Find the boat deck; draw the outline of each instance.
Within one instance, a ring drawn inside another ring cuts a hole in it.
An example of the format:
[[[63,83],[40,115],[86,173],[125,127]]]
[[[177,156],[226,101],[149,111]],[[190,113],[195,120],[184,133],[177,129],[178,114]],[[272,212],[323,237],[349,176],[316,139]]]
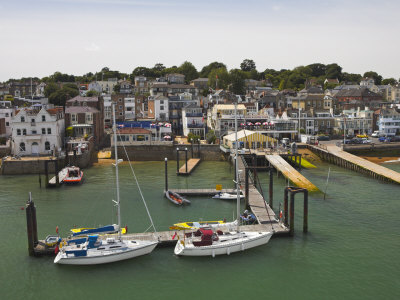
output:
[[[198,158],[192,158],[187,161],[187,164],[184,164],[179,170],[177,174],[180,175],[190,175],[192,172],[197,166],[200,162],[200,159]]]

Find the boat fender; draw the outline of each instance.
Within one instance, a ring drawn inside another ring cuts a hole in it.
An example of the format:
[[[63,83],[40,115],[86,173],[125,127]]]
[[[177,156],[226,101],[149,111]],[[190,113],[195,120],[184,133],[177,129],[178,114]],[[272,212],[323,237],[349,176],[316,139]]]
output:
[[[230,255],[230,248],[228,247],[227,251],[227,255]]]
[[[215,255],[215,250],[212,250],[212,256],[214,259]]]

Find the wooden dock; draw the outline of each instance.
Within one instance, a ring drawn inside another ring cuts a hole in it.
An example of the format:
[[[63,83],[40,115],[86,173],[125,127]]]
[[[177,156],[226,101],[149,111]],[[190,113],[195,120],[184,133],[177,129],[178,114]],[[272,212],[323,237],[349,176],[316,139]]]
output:
[[[135,233],[123,235],[122,238],[125,239],[150,240],[158,239],[160,243],[159,246],[174,246],[178,239],[178,238],[183,239],[184,232],[187,233],[192,231],[170,231],[162,231],[155,233],[151,232],[145,233]],[[273,223],[268,224],[246,225],[240,226],[240,230],[245,231],[249,231],[253,232],[258,231],[273,231],[275,236],[283,236],[288,235],[289,231],[283,224]],[[223,228],[220,229],[224,232],[229,231],[229,229],[221,227]],[[236,231],[236,227],[230,229]],[[176,232],[176,236],[174,236]],[[106,238],[106,236],[103,237]]]
[[[310,149],[320,155],[323,159],[335,164],[370,176],[381,180],[395,183],[400,184],[400,173],[397,172],[354,155],[342,150],[341,148],[335,145],[320,145],[323,147],[311,145],[308,145]]]
[[[200,159],[198,158],[192,158],[187,161],[187,164],[185,164],[179,169],[178,174],[179,175],[190,175],[191,173],[200,162]]]
[[[273,155],[265,155],[266,158],[275,169],[283,174],[285,178],[289,179],[292,183],[298,187],[305,188],[309,191],[318,191],[319,189],[306,178],[295,169],[288,163],[279,155],[275,154],[271,154]]]

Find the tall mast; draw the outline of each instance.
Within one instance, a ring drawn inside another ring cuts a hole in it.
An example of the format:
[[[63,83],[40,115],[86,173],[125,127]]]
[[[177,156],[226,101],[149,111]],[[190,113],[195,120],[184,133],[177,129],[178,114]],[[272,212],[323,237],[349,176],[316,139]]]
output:
[[[118,227],[118,235],[120,240],[121,238],[121,223],[120,208],[120,204],[119,185],[119,179],[118,164],[117,145],[117,137],[116,126],[115,107],[115,103],[112,103],[113,123],[114,144],[115,157],[116,177],[117,200],[117,207]]]
[[[238,181],[239,183],[238,164],[238,146],[237,127],[237,100],[234,104],[235,110],[235,159],[236,157],[235,162],[236,183],[237,201],[237,231],[239,231],[240,213],[240,193],[239,186]]]

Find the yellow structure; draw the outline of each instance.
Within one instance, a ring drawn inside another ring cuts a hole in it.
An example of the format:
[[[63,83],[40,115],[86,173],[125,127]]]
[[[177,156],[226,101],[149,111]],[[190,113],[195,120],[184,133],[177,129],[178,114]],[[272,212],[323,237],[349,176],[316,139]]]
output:
[[[271,144],[275,143],[276,145],[277,140],[268,136],[262,134],[258,132],[247,130],[238,131],[237,136],[239,144],[239,148],[254,149],[259,149],[268,148]],[[223,137],[223,144],[231,149],[233,149],[235,145],[235,133],[233,133]]]

